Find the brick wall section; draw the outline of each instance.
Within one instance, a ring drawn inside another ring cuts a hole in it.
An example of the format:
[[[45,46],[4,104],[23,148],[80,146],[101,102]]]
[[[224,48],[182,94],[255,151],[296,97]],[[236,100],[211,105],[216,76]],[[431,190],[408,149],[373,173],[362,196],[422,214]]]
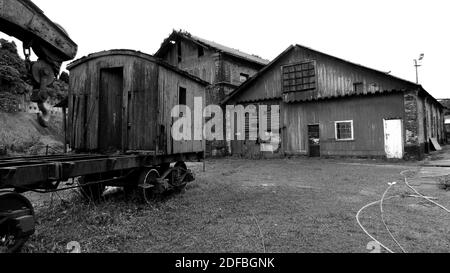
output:
[[[404,120],[405,128],[405,160],[419,160],[423,159],[424,155],[424,151],[419,142],[419,133],[418,110],[418,95],[414,92],[405,93],[404,97],[405,121]]]

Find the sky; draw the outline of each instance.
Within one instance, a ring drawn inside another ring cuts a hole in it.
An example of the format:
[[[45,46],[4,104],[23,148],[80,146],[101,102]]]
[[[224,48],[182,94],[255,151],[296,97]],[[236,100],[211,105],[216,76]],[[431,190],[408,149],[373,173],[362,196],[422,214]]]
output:
[[[415,82],[416,78],[414,62],[422,52],[425,56],[419,71],[419,81],[427,91],[437,98],[450,98],[450,89],[447,85],[446,78],[450,61],[450,0],[431,0],[425,1],[407,0],[313,0],[279,0],[275,1],[231,0],[224,1],[206,0],[173,1],[129,0],[125,1],[113,0],[33,0],[45,13],[50,19],[63,26],[79,47],[77,58],[99,51],[111,49],[132,49],[154,54],[173,29],[183,29],[197,36],[231,47],[272,60],[292,44],[299,44],[357,63]],[[0,37],[8,37],[1,33]]]

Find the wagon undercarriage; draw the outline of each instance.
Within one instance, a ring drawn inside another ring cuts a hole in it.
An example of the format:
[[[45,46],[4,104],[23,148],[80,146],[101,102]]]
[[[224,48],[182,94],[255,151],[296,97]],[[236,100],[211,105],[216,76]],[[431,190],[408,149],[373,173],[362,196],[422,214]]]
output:
[[[35,227],[34,211],[32,205],[21,193],[32,191],[41,193],[45,193],[80,188],[83,195],[88,199],[95,200],[100,197],[106,186],[115,186],[137,191],[145,202],[149,202],[151,194],[159,194],[171,190],[179,190],[184,188],[187,183],[194,181],[194,176],[184,162],[189,161],[199,161],[203,159],[203,153],[190,153],[170,155],[144,154],[106,155],[83,154],[44,156],[4,158],[0,160],[0,252],[14,252],[19,250],[30,236],[34,233]],[[78,183],[68,181],[77,177]]]

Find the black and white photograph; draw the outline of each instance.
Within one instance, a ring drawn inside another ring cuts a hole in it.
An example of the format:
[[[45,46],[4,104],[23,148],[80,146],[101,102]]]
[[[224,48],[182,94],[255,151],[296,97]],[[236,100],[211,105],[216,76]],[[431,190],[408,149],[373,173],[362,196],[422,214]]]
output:
[[[282,270],[282,254],[368,254],[450,253],[450,145],[450,90],[446,82],[450,60],[449,1],[296,0],[262,1],[170,0],[166,1],[120,0],[0,0],[0,255],[37,254],[171,254],[170,259],[154,259],[171,272],[201,272],[219,270]]]

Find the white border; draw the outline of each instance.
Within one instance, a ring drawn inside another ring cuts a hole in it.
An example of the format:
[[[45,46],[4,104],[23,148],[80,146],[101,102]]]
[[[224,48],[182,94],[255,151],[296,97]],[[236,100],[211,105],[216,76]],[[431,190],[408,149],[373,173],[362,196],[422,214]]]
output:
[[[353,120],[347,120],[345,121],[335,121],[335,140],[338,141],[354,141],[354,125]],[[345,139],[338,139],[337,128],[337,124],[340,123],[351,123],[351,138]]]

